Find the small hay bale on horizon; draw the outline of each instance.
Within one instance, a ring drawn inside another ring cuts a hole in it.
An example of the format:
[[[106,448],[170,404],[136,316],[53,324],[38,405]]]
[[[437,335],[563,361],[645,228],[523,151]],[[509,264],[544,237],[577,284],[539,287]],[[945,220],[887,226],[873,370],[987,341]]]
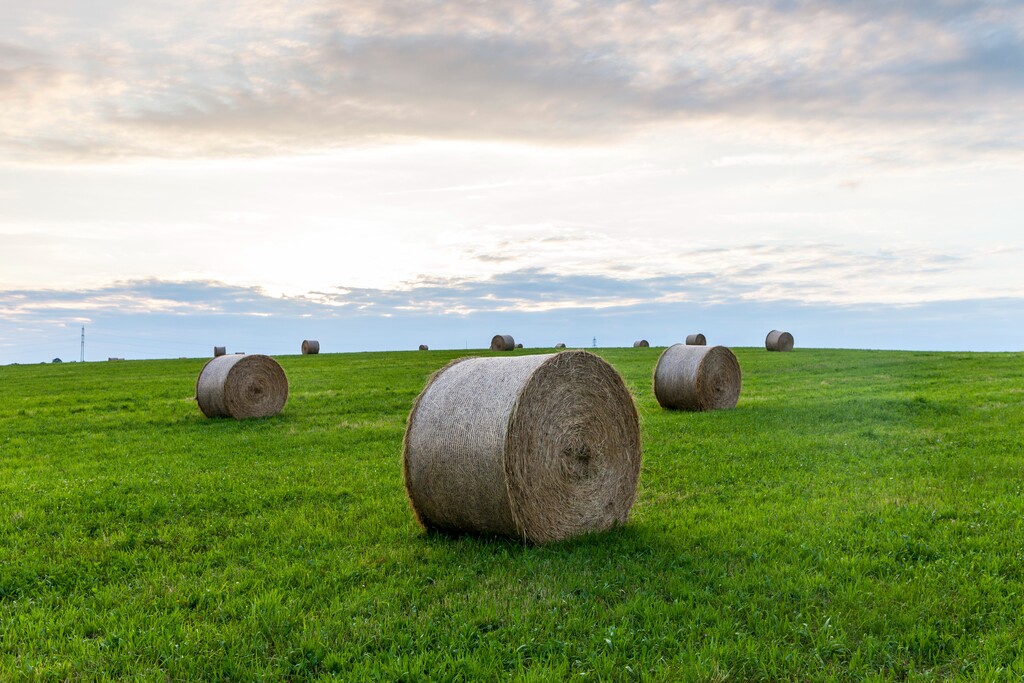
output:
[[[688,411],[704,411],[735,408],[742,386],[742,374],[738,360],[731,350],[723,346],[694,346],[683,344],[673,344],[662,353],[655,368],[653,379],[654,393],[660,405],[665,408]]]
[[[320,348],[319,340],[303,340],[301,346],[301,351],[302,355],[312,355],[319,354]]]
[[[686,345],[690,345],[705,346],[707,342],[705,335],[700,333],[697,333],[688,335],[685,340]]]
[[[214,346],[213,356],[216,357],[226,355],[226,346]]]
[[[499,334],[494,336],[491,341],[490,346],[490,351],[510,351],[514,349],[516,345],[514,338],[510,335],[503,335]]]
[[[647,348],[651,345],[649,343],[646,339],[642,339],[634,341],[633,346],[635,348]]]
[[[237,419],[272,416],[280,412],[288,399],[288,380],[281,366],[273,359],[264,355],[235,354],[216,357],[206,362],[197,379],[195,391],[196,400],[203,414],[208,417],[231,417]]]
[[[429,350],[429,349],[428,345],[424,344],[420,344],[418,348],[419,351],[425,351]]]
[[[632,397],[619,373],[604,360],[583,350],[551,354],[457,359],[434,374],[416,400],[409,415],[403,450],[403,480],[416,521],[429,531],[504,535],[540,545],[625,524],[635,497],[641,462],[639,419]]]
[[[564,349],[566,348],[566,344],[560,342],[555,344],[554,348],[557,349]]]
[[[794,346],[794,340],[793,335],[788,332],[776,330],[771,330],[766,337],[765,344],[766,350],[778,352],[788,352],[793,350]]]

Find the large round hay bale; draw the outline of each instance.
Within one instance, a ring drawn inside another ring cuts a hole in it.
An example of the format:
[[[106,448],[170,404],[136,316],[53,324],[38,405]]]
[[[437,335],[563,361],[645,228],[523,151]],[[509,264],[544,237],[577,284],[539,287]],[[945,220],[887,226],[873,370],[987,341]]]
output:
[[[202,413],[208,417],[230,417],[242,419],[275,415],[284,407],[288,396],[288,381],[283,369],[275,360],[267,356],[256,354],[251,355],[238,354],[216,357],[207,362],[201,371],[196,384],[196,398]]]
[[[765,346],[768,351],[788,352],[793,350],[794,344],[794,337],[788,332],[773,330],[766,335]]]
[[[403,463],[405,487],[416,518],[426,529],[512,536],[534,543],[552,542],[625,523],[634,500],[641,461],[639,421],[633,400],[617,370],[597,356],[581,350],[555,354],[459,359],[435,373],[412,407],[404,440]]]
[[[634,341],[633,346],[635,348],[647,348],[650,346],[649,342],[645,339]]]
[[[496,335],[491,339],[490,350],[495,351],[512,351],[515,347],[515,343],[514,338],[510,335]]]
[[[741,369],[737,359],[729,348],[722,346],[690,346],[683,344],[675,344],[666,349],[661,355],[656,366],[653,379],[655,396],[662,407],[679,410],[700,411],[734,408],[738,401],[742,383]]]
[[[429,349],[428,345],[424,344],[420,344],[418,348],[419,351],[425,351],[429,350]]]
[[[707,343],[705,335],[699,333],[694,334],[687,335],[687,336],[685,341],[686,345],[697,346],[705,346]]]
[[[554,347],[554,348],[559,349],[565,349],[567,344],[563,343],[556,343]]]
[[[214,346],[213,356],[216,357],[226,355],[226,347],[222,346]]]
[[[316,340],[303,340],[301,346],[301,353],[304,355],[311,355],[318,354],[320,350],[320,343]]]

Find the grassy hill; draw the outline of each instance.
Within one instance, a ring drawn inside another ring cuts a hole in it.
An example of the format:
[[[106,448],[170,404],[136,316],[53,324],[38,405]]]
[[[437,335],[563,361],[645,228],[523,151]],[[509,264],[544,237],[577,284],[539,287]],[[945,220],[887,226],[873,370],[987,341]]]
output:
[[[430,373],[464,352],[417,352],[278,357],[289,377],[292,396],[275,418],[243,422],[204,419],[191,397],[203,359],[0,367],[0,680],[308,680],[444,680],[593,678],[600,680],[1020,680],[1024,667],[1024,356],[800,349],[788,355],[735,348],[745,375],[736,410],[702,414],[664,412],[653,399],[650,377],[660,349],[598,349],[623,374],[640,410],[644,447],[640,491],[629,525],[607,534],[541,548],[504,540],[426,535],[414,524],[401,482],[401,442],[408,410]]]

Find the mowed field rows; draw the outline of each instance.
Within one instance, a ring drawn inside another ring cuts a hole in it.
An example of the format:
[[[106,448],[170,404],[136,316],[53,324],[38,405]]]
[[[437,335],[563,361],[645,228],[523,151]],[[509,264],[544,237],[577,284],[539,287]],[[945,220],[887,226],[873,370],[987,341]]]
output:
[[[743,391],[736,410],[701,413],[665,412],[653,398],[650,376],[661,349],[596,349],[623,374],[638,403],[645,451],[639,492],[629,525],[604,534],[539,548],[504,539],[426,535],[413,521],[401,479],[401,446],[409,408],[431,373],[465,351],[280,356],[292,393],[281,415],[258,420],[205,419],[192,398],[202,359],[0,367],[0,680],[562,680],[1020,680],[1024,666],[1024,355],[796,349],[788,354],[734,348],[743,370]]]

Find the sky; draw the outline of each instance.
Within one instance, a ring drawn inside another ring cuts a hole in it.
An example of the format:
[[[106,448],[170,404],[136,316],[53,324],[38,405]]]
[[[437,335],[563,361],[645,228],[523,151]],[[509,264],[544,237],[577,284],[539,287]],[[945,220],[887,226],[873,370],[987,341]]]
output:
[[[215,344],[250,353],[298,353],[302,339],[320,339],[322,352],[486,347],[493,334],[511,334],[528,346],[628,346],[639,337],[664,346],[699,331],[715,344],[758,346],[771,328],[793,332],[797,346],[991,351],[1024,348],[1024,2],[834,0],[553,2],[372,2],[39,0],[0,5],[0,364],[79,359],[81,328],[86,328],[86,359],[206,356]]]

